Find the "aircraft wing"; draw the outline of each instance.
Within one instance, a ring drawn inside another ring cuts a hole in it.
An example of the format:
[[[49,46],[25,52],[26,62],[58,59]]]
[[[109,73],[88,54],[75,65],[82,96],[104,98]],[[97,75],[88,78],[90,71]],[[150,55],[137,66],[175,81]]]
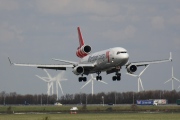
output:
[[[70,68],[75,67],[71,64],[26,64],[16,63],[12,63],[9,57],[8,58],[11,65],[19,66],[34,67],[45,69],[49,69],[62,70],[66,70],[66,68]]]
[[[166,62],[172,61],[172,56],[170,52],[170,56],[169,59],[161,60],[148,61],[138,62],[132,62],[127,64],[126,66],[131,65],[129,64],[133,65],[140,66],[145,66],[151,64],[161,63]]]
[[[81,66],[85,68],[91,68],[95,66],[95,64],[28,64],[16,63],[12,63],[9,57],[8,58],[11,66],[12,65],[19,66],[34,67],[45,69],[49,69],[62,70],[66,70],[66,68],[74,68],[76,66]]]

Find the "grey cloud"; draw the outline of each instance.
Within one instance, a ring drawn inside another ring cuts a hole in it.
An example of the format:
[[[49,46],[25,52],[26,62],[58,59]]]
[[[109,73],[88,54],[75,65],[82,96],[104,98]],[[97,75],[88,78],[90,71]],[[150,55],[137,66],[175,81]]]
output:
[[[164,22],[164,18],[160,16],[156,16],[152,18],[152,22],[151,23],[153,28],[158,29],[163,29],[165,27]]]
[[[23,39],[22,30],[18,29],[15,25],[11,25],[5,22],[3,23],[1,23],[0,26],[0,41],[5,42],[9,42],[15,40],[19,41],[23,41]]]
[[[77,1],[71,0],[60,0],[62,1],[56,0],[51,1],[47,0],[40,0],[38,1],[37,2],[37,9],[41,12],[47,14],[59,14],[66,15],[78,13],[89,13],[101,15],[112,15],[117,14],[118,8],[119,7],[115,4],[111,4],[113,3],[101,0],[95,1],[97,0],[75,0]]]
[[[11,11],[19,9],[19,7],[20,7],[18,2],[14,0],[0,0],[0,9],[2,10],[6,10]]]
[[[136,32],[136,28],[133,26],[129,25],[127,26],[123,29],[119,30],[109,30],[104,33],[102,33],[103,37],[108,38],[112,40],[116,40],[114,41],[121,40],[126,40],[130,38],[133,38]]]

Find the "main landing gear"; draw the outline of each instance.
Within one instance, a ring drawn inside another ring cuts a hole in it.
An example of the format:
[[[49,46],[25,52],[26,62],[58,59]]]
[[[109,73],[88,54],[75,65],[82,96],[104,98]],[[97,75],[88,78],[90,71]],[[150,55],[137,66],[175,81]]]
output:
[[[112,77],[112,80],[115,81],[117,80],[118,81],[122,80],[121,79],[121,73],[116,72],[115,76]]]
[[[79,82],[83,82],[81,81],[86,82],[87,80],[87,78],[85,76],[84,78],[82,74],[82,77],[79,77]]]
[[[102,80],[102,76],[99,76],[101,72],[97,72],[98,76],[96,76],[96,80]]]

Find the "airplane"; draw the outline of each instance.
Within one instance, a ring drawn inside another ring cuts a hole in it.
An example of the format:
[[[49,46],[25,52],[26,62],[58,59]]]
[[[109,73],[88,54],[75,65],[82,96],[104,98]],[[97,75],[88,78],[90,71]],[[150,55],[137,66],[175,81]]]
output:
[[[76,54],[80,59],[80,61],[78,62],[71,61],[59,59],[54,59],[53,57],[53,60],[60,62],[64,64],[54,64],[56,65],[48,64],[26,64],[12,63],[9,57],[8,58],[11,65],[19,66],[23,66],[34,67],[45,69],[64,70],[66,70],[66,68],[72,68],[72,72],[76,75],[81,75],[78,80],[80,81],[78,82],[87,81],[87,78],[83,76],[86,75],[88,75],[93,73],[97,73],[96,80],[102,80],[102,76],[100,76],[101,72],[105,72],[108,74],[115,73],[115,74],[112,78],[113,81],[120,81],[121,79],[121,75],[120,71],[123,65],[126,68],[128,73],[132,74],[137,71],[137,67],[142,66],[146,66],[150,64],[160,63],[165,62],[172,61],[172,59],[171,52],[169,59],[159,60],[150,61],[138,62],[129,62],[129,55],[126,49],[121,47],[117,47],[111,48],[97,52],[93,53],[91,53],[91,47],[90,45],[86,45],[82,36],[82,34],[80,28],[81,27],[77,27],[78,34],[79,40],[79,46],[77,49]]]

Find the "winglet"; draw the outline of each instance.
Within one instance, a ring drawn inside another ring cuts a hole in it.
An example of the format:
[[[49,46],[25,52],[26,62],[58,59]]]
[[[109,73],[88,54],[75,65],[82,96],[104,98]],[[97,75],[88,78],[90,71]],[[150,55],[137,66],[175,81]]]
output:
[[[170,51],[170,55],[169,60],[172,61],[172,53]]]
[[[14,65],[13,64],[10,59],[9,56],[8,58],[10,65]]]

